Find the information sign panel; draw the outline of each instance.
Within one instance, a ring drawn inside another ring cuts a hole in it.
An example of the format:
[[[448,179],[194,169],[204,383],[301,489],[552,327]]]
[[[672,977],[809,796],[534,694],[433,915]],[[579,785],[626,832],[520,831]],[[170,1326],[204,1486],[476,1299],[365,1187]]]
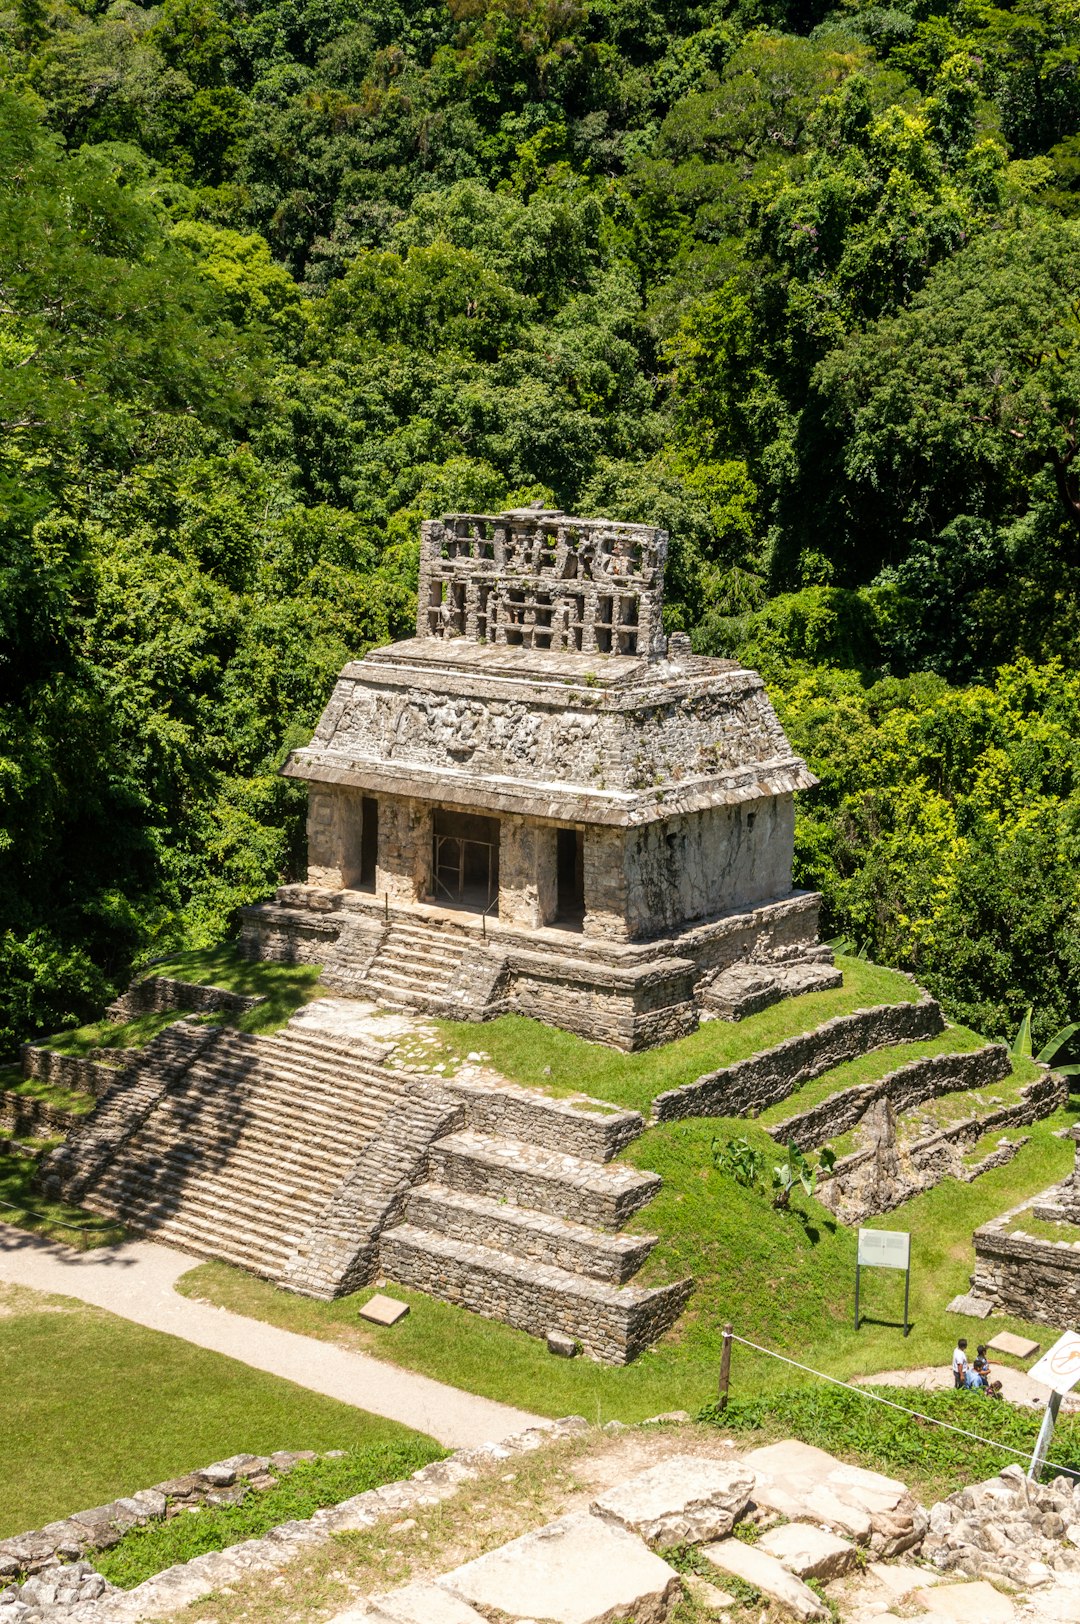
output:
[[[1060,1394],[1068,1393],[1080,1379],[1080,1334],[1071,1331],[1065,1333],[1028,1372],[1030,1377]]]
[[[906,1270],[909,1266],[910,1254],[910,1233],[860,1229],[858,1237],[858,1265]]]

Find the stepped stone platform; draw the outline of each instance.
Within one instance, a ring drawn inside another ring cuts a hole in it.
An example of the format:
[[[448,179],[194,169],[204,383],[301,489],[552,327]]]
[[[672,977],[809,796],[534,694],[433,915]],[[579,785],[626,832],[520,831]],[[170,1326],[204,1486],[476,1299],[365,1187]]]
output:
[[[553,1100],[521,1088],[438,1081],[384,1065],[384,1052],[306,1021],[268,1038],[181,1019],[111,1072],[100,1105],[42,1165],[42,1188],[190,1252],[241,1266],[299,1293],[328,1299],[359,1288],[379,1274],[543,1338],[553,1334],[598,1360],[623,1364],[675,1323],[693,1282],[646,1287],[630,1284],[655,1244],[654,1236],[620,1234],[621,1227],[660,1189],[660,1178],[613,1159],[645,1125],[639,1113],[610,1110],[602,1102]]]
[[[971,1277],[971,1291],[998,1310],[1026,1320],[1073,1330],[1080,1319],[1080,1222],[1080,1133],[1076,1127],[1068,1131],[1076,1146],[1076,1166],[1064,1180],[974,1230],[975,1270]],[[1023,1227],[1029,1219],[1061,1229],[1059,1235],[1031,1234]]]

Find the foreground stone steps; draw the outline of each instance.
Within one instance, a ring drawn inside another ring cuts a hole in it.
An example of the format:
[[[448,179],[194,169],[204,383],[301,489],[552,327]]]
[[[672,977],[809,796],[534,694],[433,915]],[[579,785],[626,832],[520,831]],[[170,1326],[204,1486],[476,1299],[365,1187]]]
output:
[[[540,1337],[554,1330],[577,1341],[588,1355],[605,1363],[624,1364],[655,1339],[679,1316],[693,1282],[684,1282],[653,1289],[613,1285],[554,1266],[480,1245],[458,1240],[406,1223],[383,1232],[380,1248],[380,1267],[391,1279]]]
[[[469,940],[448,933],[394,921],[357,990],[397,1009],[422,1008],[445,997],[470,949]]]
[[[415,1229],[433,1231],[451,1240],[475,1244],[615,1285],[622,1285],[641,1267],[655,1243],[656,1236],[615,1234],[595,1231],[581,1224],[481,1196],[468,1194],[435,1182],[414,1187],[406,1201],[406,1222]]]
[[[507,1202],[603,1229],[616,1230],[659,1191],[660,1176],[620,1164],[603,1164],[518,1140],[467,1129],[440,1139],[432,1146],[430,1159],[433,1179],[454,1189]]]

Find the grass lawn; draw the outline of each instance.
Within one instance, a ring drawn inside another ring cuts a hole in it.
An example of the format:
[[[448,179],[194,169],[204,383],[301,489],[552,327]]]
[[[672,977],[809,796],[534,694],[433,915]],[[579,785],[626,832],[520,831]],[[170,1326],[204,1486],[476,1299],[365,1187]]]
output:
[[[0,1389],[4,1393],[0,1446],[0,1537],[20,1532],[241,1451],[265,1454],[277,1449],[351,1450],[386,1445],[416,1445],[422,1459],[440,1458],[442,1449],[421,1435],[174,1338],[66,1299],[0,1286]]]
[[[263,1004],[239,1016],[225,1018],[225,1023],[249,1033],[269,1033],[283,1026],[301,1006],[326,992],[319,985],[321,969],[318,965],[286,964],[247,960],[241,957],[235,945],[229,944],[215,949],[183,952],[148,968],[147,975],[168,977],[217,987],[240,994],[258,996],[266,1000]]]
[[[110,1219],[92,1214],[62,1201],[49,1200],[34,1188],[32,1182],[37,1164],[33,1159],[11,1152],[0,1152],[0,1224],[13,1225],[82,1251],[116,1244],[126,1237],[121,1225]]]
[[[411,1314],[392,1329],[360,1324],[356,1314],[368,1291],[329,1304],[296,1297],[222,1264],[206,1263],[183,1277],[178,1289],[276,1324],[378,1355],[460,1387],[552,1416],[578,1412],[593,1420],[633,1420],[676,1407],[694,1412],[715,1395],[722,1326],[729,1319],[745,1338],[844,1378],[886,1370],[947,1362],[959,1323],[943,1312],[950,1297],[967,1289],[973,1263],[972,1230],[1061,1177],[1072,1166],[1073,1143],[1055,1138],[1051,1129],[1075,1121],[1075,1108],[1030,1128],[1031,1140],[1006,1167],[993,1170],[969,1185],[949,1179],[874,1223],[912,1232],[912,1333],[905,1341],[897,1323],[902,1307],[902,1278],[880,1270],[864,1282],[862,1330],[852,1330],[855,1236],[812,1199],[799,1198],[801,1213],[777,1214],[763,1196],[741,1188],[712,1168],[711,1140],[744,1133],[771,1154],[775,1148],[761,1127],[744,1119],[693,1120],[651,1128],[627,1150],[626,1159],[662,1174],[665,1188],[630,1227],[662,1236],[642,1276],[666,1281],[692,1273],[698,1286],[676,1329],[627,1368],[553,1359],[537,1339],[414,1292],[392,1288],[413,1306]],[[748,1397],[799,1379],[786,1365],[739,1347],[734,1360],[733,1391]],[[1046,1330],[1000,1315],[987,1324],[988,1333],[1007,1328],[1047,1341]]]
[[[479,1049],[489,1056],[492,1066],[511,1080],[561,1095],[582,1091],[620,1106],[647,1111],[657,1093],[692,1082],[699,1076],[747,1057],[831,1019],[869,1006],[917,1001],[920,992],[904,975],[858,959],[837,957],[845,979],[841,988],[791,998],[738,1022],[711,1020],[684,1038],[658,1048],[628,1054],[577,1037],[522,1016],[505,1016],[477,1028],[476,1023],[438,1022],[448,1057]]]

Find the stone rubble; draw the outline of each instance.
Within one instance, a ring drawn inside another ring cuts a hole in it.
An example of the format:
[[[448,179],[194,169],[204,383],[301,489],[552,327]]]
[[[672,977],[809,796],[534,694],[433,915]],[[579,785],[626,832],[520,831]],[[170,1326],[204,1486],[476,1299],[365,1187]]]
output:
[[[1002,1580],[1025,1589],[1050,1584],[1056,1573],[1080,1574],[1080,1483],[1059,1475],[1050,1484],[1029,1483],[1020,1465],[1009,1465],[996,1478],[960,1490],[932,1508],[922,1554],[941,1570],[978,1578]]]

